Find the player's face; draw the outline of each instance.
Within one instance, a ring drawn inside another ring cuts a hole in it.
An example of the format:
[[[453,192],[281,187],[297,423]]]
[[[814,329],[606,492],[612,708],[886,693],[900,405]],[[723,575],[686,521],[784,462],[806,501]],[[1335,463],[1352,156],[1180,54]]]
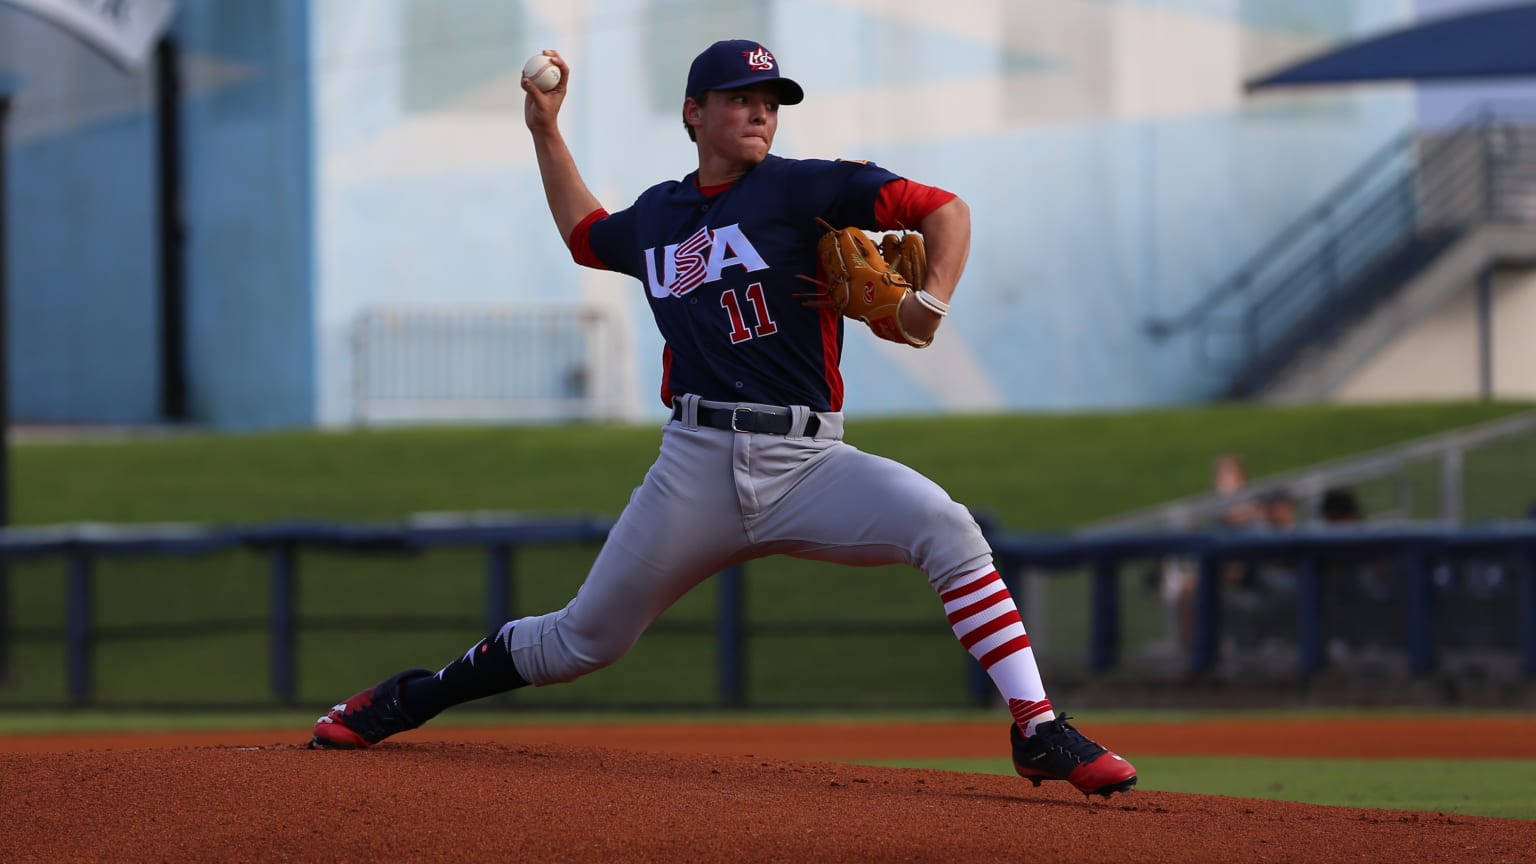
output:
[[[754,165],[763,161],[769,152],[776,131],[779,106],[776,95],[769,86],[757,86],[736,90],[708,92],[698,111],[699,122],[698,135],[701,145],[711,153],[730,162]]]

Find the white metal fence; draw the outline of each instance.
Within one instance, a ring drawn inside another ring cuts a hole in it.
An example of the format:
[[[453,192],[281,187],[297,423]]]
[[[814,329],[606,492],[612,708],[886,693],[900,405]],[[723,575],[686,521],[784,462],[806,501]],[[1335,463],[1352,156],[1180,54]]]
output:
[[[623,414],[616,370],[622,361],[619,325],[601,309],[577,304],[549,305],[422,307],[373,307],[358,313],[352,333],[354,418],[358,424],[473,421],[555,421],[609,419]]]
[[[1466,488],[1463,463],[1467,454],[1482,447],[1536,436],[1536,411],[1523,413],[1391,446],[1255,481],[1234,493],[1205,493],[1190,496],[1084,526],[1083,534],[1109,534],[1144,531],[1187,530],[1211,524],[1234,506],[1258,501],[1275,494],[1288,494],[1300,500],[1304,516],[1316,513],[1327,490],[1388,478],[1402,478],[1412,464],[1434,462],[1439,465],[1438,521],[1455,526],[1463,523]],[[1411,497],[1400,485],[1396,509],[1411,510]]]

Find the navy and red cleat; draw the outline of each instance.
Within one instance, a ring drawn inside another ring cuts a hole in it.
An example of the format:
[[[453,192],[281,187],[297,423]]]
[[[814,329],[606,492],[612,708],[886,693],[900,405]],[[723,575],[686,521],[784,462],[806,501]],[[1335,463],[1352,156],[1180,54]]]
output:
[[[1129,792],[1137,781],[1136,770],[1132,764],[1082,735],[1068,721],[1066,714],[1054,720],[1038,724],[1033,735],[1025,739],[1016,723],[1012,722],[1010,736],[1014,766],[1017,773],[1038,787],[1043,780],[1066,780],[1086,796],[1101,795],[1107,799],[1115,792]]]
[[[406,713],[401,704],[401,683],[410,679],[434,674],[426,669],[412,669],[398,673],[336,705],[314,724],[310,748],[341,749],[357,749],[369,747],[394,734],[416,728],[420,725]]]

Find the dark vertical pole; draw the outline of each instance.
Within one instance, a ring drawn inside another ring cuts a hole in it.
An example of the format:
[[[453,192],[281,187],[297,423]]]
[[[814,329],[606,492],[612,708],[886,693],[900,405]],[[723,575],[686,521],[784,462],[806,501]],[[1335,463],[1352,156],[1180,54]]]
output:
[[[272,548],[270,566],[270,615],[269,619],[270,683],[274,697],[282,704],[294,703],[295,687],[295,563],[294,547],[285,543]]]
[[[9,526],[9,411],[7,313],[8,296],[7,275],[8,271],[6,214],[7,210],[6,171],[6,119],[9,107],[8,99],[0,94],[0,530]],[[11,662],[11,613],[8,558],[0,558],[0,684],[8,680]]]
[[[1405,576],[1408,621],[1407,648],[1409,671],[1413,676],[1425,676],[1433,670],[1436,658],[1435,641],[1435,622],[1433,568],[1429,550],[1413,548],[1404,552],[1400,557]]]
[[[1307,552],[1300,560],[1297,573],[1297,607],[1298,672],[1300,676],[1307,677],[1316,673],[1322,668],[1324,656],[1323,594],[1318,556],[1315,552]]]
[[[71,703],[78,706],[89,703],[92,686],[91,666],[93,649],[91,634],[92,626],[92,561],[88,552],[78,551],[69,555],[67,576],[68,590],[66,621],[66,653],[68,696]]]
[[[510,547],[505,543],[491,544],[487,549],[484,622],[486,635],[495,634],[512,614],[514,601],[514,574]]]
[[[1207,673],[1215,667],[1220,642],[1220,572],[1221,560],[1210,553],[1203,553],[1198,560],[1198,571],[1194,602],[1194,616],[1190,668],[1193,673]]]
[[[497,633],[504,624],[512,617],[515,604],[515,573],[511,546],[505,543],[492,543],[486,547],[484,630],[487,638]],[[517,691],[513,690],[493,697],[495,701],[506,705],[512,702]]]
[[[1118,562],[1109,558],[1100,558],[1093,563],[1091,599],[1091,624],[1090,669],[1096,672],[1108,671],[1117,665],[1120,651],[1120,635],[1121,622],[1118,571]]]
[[[1520,587],[1520,641],[1521,671],[1528,678],[1536,678],[1536,555],[1527,550],[1522,560]]]
[[[721,572],[716,578],[718,595],[717,636],[717,666],[719,697],[721,704],[727,707],[743,707],[747,704],[746,685],[745,604],[742,567],[738,565]]]
[[[173,39],[167,36],[160,39],[156,52],[156,82],[158,110],[158,174],[160,261],[159,321],[160,329],[160,411],[164,420],[175,422],[188,419],[186,374],[184,225],[182,215],[182,201],[180,127],[181,87],[178,50]]]
[[[1493,267],[1484,268],[1479,276],[1477,288],[1477,318],[1478,336],[1477,340],[1479,381],[1479,396],[1482,401],[1491,401],[1494,395],[1493,351],[1492,341],[1493,287]]]

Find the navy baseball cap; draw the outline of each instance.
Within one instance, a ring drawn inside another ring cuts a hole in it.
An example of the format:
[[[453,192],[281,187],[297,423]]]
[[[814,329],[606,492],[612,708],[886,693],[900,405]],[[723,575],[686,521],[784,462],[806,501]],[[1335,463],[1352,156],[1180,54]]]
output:
[[[781,105],[793,105],[803,101],[804,91],[798,83],[780,75],[777,62],[771,52],[759,43],[749,40],[726,40],[716,42],[696,57],[690,68],[685,96],[700,99],[705,91],[735,89],[761,83],[772,83]]]

